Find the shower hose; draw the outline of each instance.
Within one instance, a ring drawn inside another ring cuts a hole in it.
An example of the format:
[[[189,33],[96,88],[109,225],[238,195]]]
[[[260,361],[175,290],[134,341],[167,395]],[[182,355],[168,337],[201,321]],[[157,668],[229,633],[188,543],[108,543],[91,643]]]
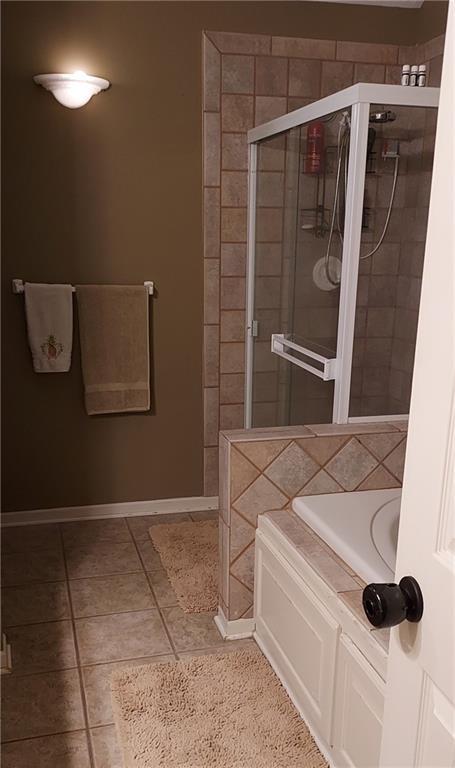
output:
[[[350,131],[349,117],[346,113],[340,122],[337,145],[337,165],[333,206],[330,224],[328,240],[324,263],[327,280],[335,287],[339,286],[341,281],[333,278],[330,273],[330,254],[335,228],[335,222],[337,222],[337,231],[343,246],[343,238],[342,229],[340,221],[340,185],[342,169],[344,165],[344,191],[346,200],[347,184],[347,148]],[[383,229],[379,239],[377,243],[372,250],[360,257],[360,260],[365,260],[373,256],[380,248],[384,240],[389,224],[395,195],[398,176],[399,162],[399,155],[395,155],[395,165],[391,191],[387,213]]]

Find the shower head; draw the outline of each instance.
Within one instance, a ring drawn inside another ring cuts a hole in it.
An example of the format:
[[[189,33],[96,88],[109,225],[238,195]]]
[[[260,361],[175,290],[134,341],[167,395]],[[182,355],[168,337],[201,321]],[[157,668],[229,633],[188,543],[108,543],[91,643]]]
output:
[[[370,123],[383,123],[392,122],[396,120],[396,114],[389,110],[384,110],[380,111],[375,111],[370,113],[369,120]]]

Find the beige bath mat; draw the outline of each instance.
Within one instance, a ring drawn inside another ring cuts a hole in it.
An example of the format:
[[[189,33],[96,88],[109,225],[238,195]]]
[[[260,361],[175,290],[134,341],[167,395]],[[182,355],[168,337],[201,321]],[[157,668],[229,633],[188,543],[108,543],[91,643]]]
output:
[[[162,524],[151,527],[149,531],[153,543],[160,556],[180,606],[186,613],[196,613],[216,611],[218,603],[218,523],[215,519],[209,521]]]
[[[228,653],[194,657],[188,660],[122,669],[113,674],[111,685],[115,717],[126,768],[323,768],[327,765],[307,729],[270,666],[258,648]]]

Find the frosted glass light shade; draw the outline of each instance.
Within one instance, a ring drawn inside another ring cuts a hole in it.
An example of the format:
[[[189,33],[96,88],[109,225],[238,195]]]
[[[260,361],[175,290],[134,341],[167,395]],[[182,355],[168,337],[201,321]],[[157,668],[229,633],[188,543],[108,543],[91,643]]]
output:
[[[73,109],[81,107],[90,100],[92,96],[108,88],[110,84],[108,80],[94,76],[88,75],[80,70],[73,73],[47,74],[33,76],[34,82],[52,93],[59,103],[69,108]]]

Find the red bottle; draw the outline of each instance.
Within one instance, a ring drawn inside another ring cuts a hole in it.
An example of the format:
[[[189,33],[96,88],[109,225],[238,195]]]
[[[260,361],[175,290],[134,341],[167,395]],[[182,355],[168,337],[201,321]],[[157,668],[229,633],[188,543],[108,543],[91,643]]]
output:
[[[309,124],[307,130],[307,151],[305,161],[305,172],[307,173],[316,174],[321,172],[322,170],[324,143],[324,124],[320,121],[316,121]]]

